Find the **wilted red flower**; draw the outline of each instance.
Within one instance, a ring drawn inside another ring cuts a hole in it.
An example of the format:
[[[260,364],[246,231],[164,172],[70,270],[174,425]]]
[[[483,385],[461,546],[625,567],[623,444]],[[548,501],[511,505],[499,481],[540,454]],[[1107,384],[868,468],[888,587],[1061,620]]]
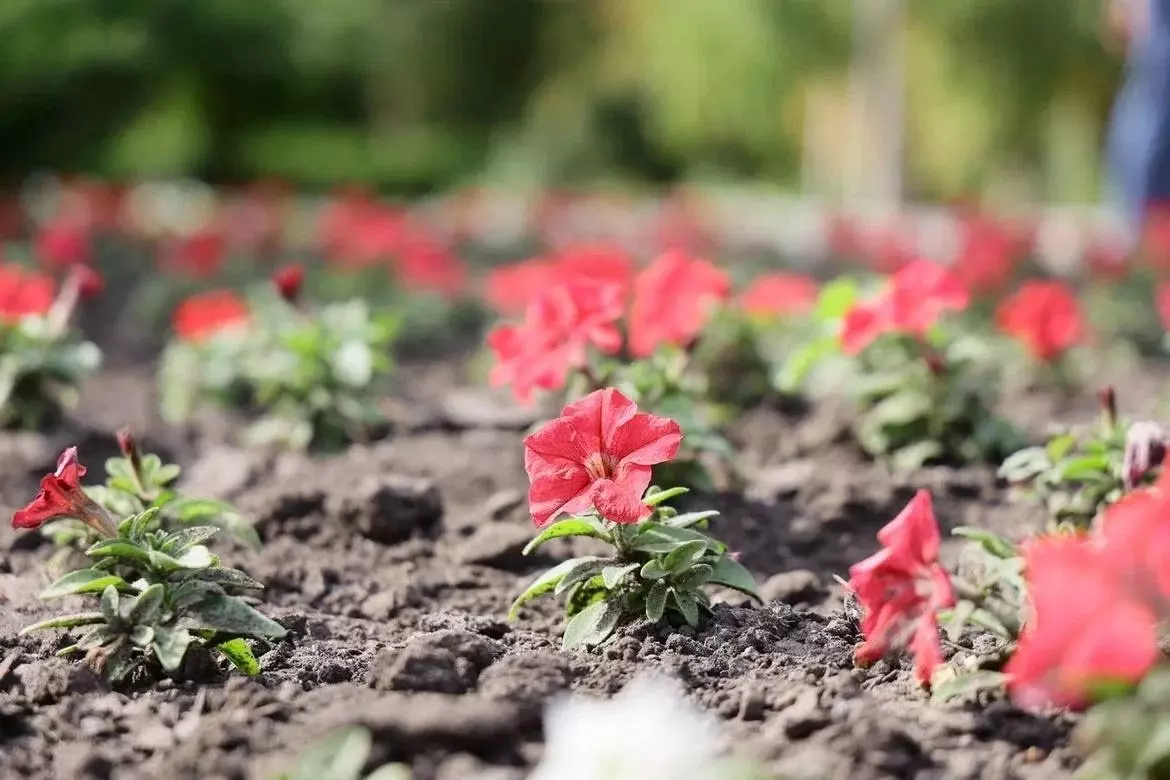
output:
[[[765,318],[806,314],[816,305],[819,290],[816,280],[810,277],[798,274],[779,272],[759,276],[739,297],[739,307],[749,314]]]
[[[186,341],[199,342],[224,329],[245,324],[249,318],[248,308],[244,301],[234,293],[228,290],[213,290],[195,295],[182,302],[176,309],[173,315],[173,328],[178,337]]]
[[[880,551],[851,567],[849,585],[857,597],[863,611],[861,626],[864,642],[855,650],[858,662],[873,663],[892,649],[909,649],[914,658],[916,678],[923,684],[929,684],[933,670],[943,661],[938,633],[937,611],[954,605],[955,599],[949,576],[938,562],[940,535],[929,492],[921,489],[898,516],[879,531]]]
[[[27,271],[16,264],[2,264],[0,268],[0,322],[14,322],[26,316],[45,314],[52,306],[55,296],[55,283],[49,275]]]
[[[91,256],[90,237],[87,225],[75,218],[58,218],[40,227],[34,239],[34,253],[38,261],[46,267],[57,269],[90,262]]]
[[[615,324],[622,314],[620,291],[616,286],[583,279],[571,279],[543,291],[527,308],[525,318],[520,324],[497,325],[488,335],[486,342],[497,358],[488,380],[495,386],[510,385],[514,395],[521,403],[529,403],[534,389],[552,390],[563,386],[570,370],[584,366],[588,358],[588,348],[591,344],[608,353],[619,351],[622,342],[621,335]]]
[[[641,499],[650,482],[652,466],[669,461],[677,455],[682,437],[680,425],[673,420],[638,411],[635,403],[611,387],[593,392],[563,409],[561,415],[525,438],[525,468],[530,480],[529,505],[535,525],[539,528],[562,515],[580,513],[595,509],[608,521],[625,524],[635,523],[649,516],[652,510]]]
[[[79,463],[77,447],[69,447],[60,456],[54,473],[42,478],[39,491],[30,503],[13,514],[12,524],[14,528],[35,529],[49,521],[62,518],[72,518],[83,522],[99,534],[106,537],[117,536],[117,529],[113,520],[105,510],[86,495],[80,484],[80,480],[86,473],[86,468]]]
[[[708,320],[715,306],[729,296],[730,280],[723,272],[707,261],[678,252],[668,252],[661,255],[636,277],[629,321],[630,350],[635,357],[649,357],[660,345],[669,344],[684,347],[694,339]]]
[[[170,237],[162,246],[160,259],[162,267],[169,272],[178,273],[197,278],[208,278],[218,274],[227,256],[228,248],[226,238],[216,227],[206,227],[189,235]]]
[[[485,285],[485,299],[498,313],[508,315],[522,312],[540,293],[554,283],[559,276],[554,262],[538,258],[533,258],[521,262],[495,267],[487,275]]]
[[[1094,540],[1081,537],[1060,536],[1036,539],[1023,547],[1030,612],[1017,647],[1005,670],[1010,694],[1020,705],[1033,708],[1051,703],[1066,706],[1083,706],[1092,684],[1113,681],[1135,681],[1141,678],[1158,657],[1155,614],[1145,605],[1128,597],[1103,548]]]
[[[890,278],[881,293],[873,300],[856,303],[844,317],[840,338],[843,350],[848,354],[858,354],[876,339],[887,333],[901,333],[923,339],[946,311],[962,311],[969,303],[969,293],[956,276],[947,268],[935,263],[920,260],[908,264]]]
[[[1084,324],[1079,304],[1072,290],[1065,284],[1059,281],[1032,280],[1024,283],[1016,293],[1002,303],[997,310],[997,323],[1002,330],[1022,343],[1033,356],[1044,362],[1052,362],[1080,341],[1084,334]]]
[[[279,296],[290,303],[295,303],[299,298],[305,275],[304,268],[299,264],[290,264],[277,269],[272,276],[272,282]]]

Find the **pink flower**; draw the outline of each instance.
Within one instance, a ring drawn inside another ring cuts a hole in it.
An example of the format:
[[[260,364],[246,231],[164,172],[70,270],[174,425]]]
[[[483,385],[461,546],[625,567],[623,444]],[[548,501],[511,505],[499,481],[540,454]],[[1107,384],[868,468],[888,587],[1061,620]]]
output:
[[[886,333],[900,333],[922,339],[947,311],[963,311],[969,305],[970,297],[965,287],[950,270],[940,265],[926,261],[913,261],[891,276],[881,293],[873,300],[856,303],[844,317],[840,337],[842,348],[847,354],[858,355],[875,340]]]
[[[954,605],[955,599],[950,579],[937,560],[940,543],[940,535],[929,492],[921,489],[898,516],[879,531],[880,551],[851,567],[849,585],[857,596],[863,611],[861,628],[865,641],[855,650],[858,662],[871,663],[893,649],[909,649],[914,658],[916,679],[928,685],[935,667],[943,662],[938,634],[937,611]]]
[[[661,345],[668,344],[685,347],[696,337],[709,318],[714,307],[729,296],[730,282],[726,274],[707,261],[673,251],[661,255],[635,278],[633,301],[629,319],[630,350],[635,357],[649,357]]]
[[[679,424],[673,420],[638,411],[635,404],[615,389],[605,387],[564,408],[560,417],[546,424],[525,439],[525,468],[530,480],[529,505],[535,525],[540,528],[561,515],[583,513],[595,508],[607,521],[625,524],[635,523],[649,516],[652,510],[641,499],[650,482],[652,466],[673,459],[679,450],[682,434]]]
[[[1002,330],[1016,339],[1038,360],[1049,363],[1054,361],[1083,339],[1085,328],[1081,310],[1073,291],[1063,282],[1034,280],[1024,283],[1016,293],[1001,304],[996,313],[997,323]]]
[[[510,385],[518,402],[529,403],[534,389],[554,390],[563,386],[571,370],[583,367],[588,359],[588,348],[593,345],[605,353],[615,353],[621,348],[622,336],[616,325],[622,314],[621,291],[616,286],[582,279],[571,279],[547,289],[528,306],[524,320],[519,324],[499,325],[488,334],[487,343],[495,355],[496,361],[488,380],[494,386]]]
[[[1034,708],[1049,704],[1078,707],[1086,703],[1092,684],[1111,681],[1137,682],[1157,659],[1156,616],[1145,604],[1128,597],[1106,552],[1096,540],[1068,536],[1040,538],[1024,548],[1026,581],[1031,613],[1022,633],[1016,650],[1005,668],[1010,695],[1022,706]]]
[[[30,503],[13,514],[12,524],[14,528],[34,529],[51,520],[63,518],[74,518],[84,523],[102,536],[113,537],[118,534],[113,520],[106,511],[86,495],[80,485],[80,480],[86,473],[86,468],[78,462],[77,447],[70,447],[63,452],[58,461],[55,472],[42,478],[39,491]]]
[[[814,278],[798,274],[777,272],[758,277],[739,297],[739,307],[749,314],[765,318],[806,314],[814,308],[818,295],[818,284]]]

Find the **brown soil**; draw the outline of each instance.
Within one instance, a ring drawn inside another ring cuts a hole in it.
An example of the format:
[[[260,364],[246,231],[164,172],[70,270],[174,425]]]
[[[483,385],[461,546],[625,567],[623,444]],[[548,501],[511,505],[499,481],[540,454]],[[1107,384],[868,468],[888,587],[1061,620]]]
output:
[[[521,435],[533,419],[483,391],[458,387],[460,372],[449,365],[404,367],[407,378],[392,437],[328,459],[265,456],[164,430],[149,414],[150,376],[134,369],[107,373],[93,382],[78,416],[89,425],[54,437],[1,438],[0,510],[23,505],[62,445],[76,440],[95,473],[114,447],[111,431],[127,421],[148,432],[147,444],[180,458],[189,491],[232,500],[253,517],[265,542],[260,552],[232,551],[229,559],[268,584],[265,610],[290,628],[290,638],[263,657],[264,673],[254,680],[230,675],[198,685],[165,681],[136,694],[112,691],[78,664],[52,657],[65,638],[49,633],[17,639],[18,629],[60,607],[37,602],[49,547],[37,536],[0,529],[0,709],[0,778],[269,778],[310,740],[343,723],[365,723],[377,735],[374,761],[405,760],[420,780],[521,779],[541,756],[541,713],[546,702],[564,688],[613,694],[640,670],[661,670],[681,678],[695,701],[721,717],[727,738],[744,754],[760,758],[777,777],[817,780],[888,778],[1065,778],[1076,765],[1068,746],[1072,718],[1029,716],[1000,700],[981,707],[931,704],[914,686],[907,665],[894,661],[855,670],[850,655],[859,635],[832,577],[877,548],[874,534],[920,486],[932,489],[943,525],[978,524],[1019,538],[1037,518],[1026,508],[1008,506],[990,468],[931,469],[898,479],[857,455],[844,434],[841,413],[827,407],[799,418],[770,409],[753,410],[734,430],[745,489],[692,500],[724,512],[715,529],[757,575],[769,604],[759,609],[729,596],[704,630],[669,632],[633,624],[597,653],[561,651],[556,603],[538,600],[512,625],[503,619],[510,601],[539,570],[570,552],[569,543],[549,544],[540,559],[519,554],[532,531],[525,511]],[[1034,395],[1010,406],[1024,422],[1092,415],[1092,404]]]

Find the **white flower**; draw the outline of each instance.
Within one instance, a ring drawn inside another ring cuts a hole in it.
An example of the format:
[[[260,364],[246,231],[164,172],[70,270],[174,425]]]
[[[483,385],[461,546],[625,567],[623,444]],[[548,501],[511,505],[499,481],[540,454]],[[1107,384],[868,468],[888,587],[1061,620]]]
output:
[[[545,716],[545,754],[530,780],[722,780],[725,776],[720,770],[722,746],[716,723],[692,705],[676,680],[649,675],[632,681],[616,696],[609,700],[579,695],[559,699],[551,704]]]

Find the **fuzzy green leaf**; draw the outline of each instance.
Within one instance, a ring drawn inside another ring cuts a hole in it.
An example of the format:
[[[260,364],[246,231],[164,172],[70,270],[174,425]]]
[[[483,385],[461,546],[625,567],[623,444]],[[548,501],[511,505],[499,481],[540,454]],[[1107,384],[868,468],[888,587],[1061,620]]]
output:
[[[697,599],[691,591],[672,588],[669,590],[673,596],[674,601],[687,624],[692,627],[698,627],[699,612]]]
[[[160,507],[151,507],[138,514],[132,519],[129,534],[132,539],[138,540],[146,531],[150,529],[156,520],[160,512]]]
[[[662,564],[659,559],[655,558],[646,562],[642,567],[640,574],[640,578],[648,580],[653,580],[662,579],[671,573]]]
[[[665,610],[668,588],[664,580],[658,580],[651,587],[647,594],[646,599],[645,613],[648,620],[653,623],[659,622],[662,618]]]
[[[114,586],[110,585],[104,589],[100,598],[100,609],[107,622],[112,625],[117,623],[121,620],[119,608],[120,602],[118,591]]]
[[[638,563],[621,566],[605,566],[601,571],[601,575],[604,586],[608,589],[613,589],[630,573],[640,568]]]
[[[982,529],[964,526],[953,529],[952,533],[978,543],[982,548],[995,557],[1003,559],[1009,559],[1018,557],[1016,546],[1009,540],[992,532]]]
[[[193,524],[197,523],[213,525],[226,531],[249,547],[257,550],[261,545],[261,540],[252,523],[228,503],[216,500],[180,497],[174,500],[168,508],[168,512],[173,512],[182,524]]]
[[[144,590],[137,598],[130,612],[129,617],[130,622],[134,624],[151,624],[158,620],[163,610],[166,592],[165,586],[159,583],[155,583]]]
[[[591,517],[584,516],[566,518],[546,527],[532,540],[523,548],[523,554],[528,555],[543,544],[554,539],[568,537],[589,537],[602,539],[608,541],[608,536],[598,521]]]
[[[174,572],[168,578],[172,581],[196,580],[220,584],[227,587],[259,590],[264,588],[263,584],[248,575],[244,572],[236,569],[219,567],[210,569],[182,570]]]
[[[229,596],[211,596],[188,608],[184,621],[193,628],[213,630],[241,636],[274,639],[279,639],[287,635],[287,630],[282,626],[239,599]]]
[[[235,638],[219,644],[215,647],[243,674],[252,678],[260,674],[261,668],[250,647],[243,638]]]
[[[654,491],[652,486],[642,501],[649,506],[654,507],[669,499],[689,492],[689,488],[683,487],[674,487],[667,489]]]
[[[714,563],[714,569],[708,581],[711,583],[723,585],[739,591],[761,603],[764,601],[756,589],[754,577],[742,564],[728,556],[724,556]]]
[[[702,557],[707,549],[707,542],[704,538],[683,543],[667,554],[663,560],[663,567],[672,572],[676,573],[688,568]]]
[[[920,440],[896,449],[889,457],[889,464],[893,471],[904,473],[917,470],[932,460],[940,457],[944,450],[941,443],[933,440]]]
[[[177,629],[159,625],[155,627],[153,646],[155,655],[166,672],[172,673],[179,669],[189,645],[192,641],[192,635],[185,629]]]
[[[931,692],[933,701],[944,702],[957,698],[973,695],[982,691],[1002,690],[1007,678],[1003,673],[991,671],[978,671],[970,673],[958,675],[933,687]]]
[[[684,528],[676,528],[658,523],[646,523],[639,533],[634,539],[631,545],[634,550],[655,554],[668,554],[682,545],[694,541],[701,540],[708,544],[712,542],[710,538],[699,532]]]
[[[125,590],[128,586],[122,577],[103,571],[91,568],[70,572],[56,581],[39,594],[39,598],[46,599],[86,593],[94,593],[104,591],[106,587],[111,586]]]
[[[674,583],[677,587],[688,590],[696,590],[700,587],[708,582],[714,570],[713,566],[703,563],[697,563],[686,570],[679,576],[674,579]]]
[[[115,558],[139,564],[150,565],[150,556],[147,550],[134,543],[121,539],[108,539],[97,542],[86,551],[86,555],[93,558]]]
[[[607,564],[611,563],[613,559],[598,559],[594,560],[584,560],[568,572],[564,576],[554,589],[554,594],[559,596],[577,584],[586,582],[599,575],[602,570]]]
[[[166,541],[160,547],[161,551],[172,556],[181,556],[194,546],[201,544],[219,533],[220,529],[214,526],[194,526],[184,528],[169,535]]]
[[[288,780],[360,780],[362,771],[369,756],[372,743],[370,732],[362,727],[348,727],[333,732],[308,750],[300,760],[294,772],[289,776]]]
[[[680,514],[661,521],[663,525],[678,528],[690,528],[706,520],[719,515],[718,510],[707,510]]]
[[[607,640],[619,623],[623,613],[621,606],[617,600],[606,600],[593,603],[575,615],[566,626],[563,641],[563,648],[570,649],[586,646],[595,646]]]
[[[25,627],[18,633],[22,636],[40,630],[63,628],[70,628],[87,625],[92,625],[107,622],[103,612],[85,612],[59,616],[41,621]]]
[[[570,571],[583,560],[601,560],[593,556],[585,558],[575,558],[564,561],[540,575],[512,604],[508,612],[507,619],[514,620],[521,606],[530,601],[540,596],[553,591],[563,578]]]

